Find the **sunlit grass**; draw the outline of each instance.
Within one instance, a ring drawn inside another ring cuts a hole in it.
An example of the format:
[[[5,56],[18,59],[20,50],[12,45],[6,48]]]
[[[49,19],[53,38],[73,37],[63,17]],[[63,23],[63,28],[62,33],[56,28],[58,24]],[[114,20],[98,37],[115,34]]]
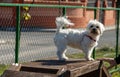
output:
[[[8,69],[9,66],[8,65],[4,65],[0,64],[0,75],[7,69]]]

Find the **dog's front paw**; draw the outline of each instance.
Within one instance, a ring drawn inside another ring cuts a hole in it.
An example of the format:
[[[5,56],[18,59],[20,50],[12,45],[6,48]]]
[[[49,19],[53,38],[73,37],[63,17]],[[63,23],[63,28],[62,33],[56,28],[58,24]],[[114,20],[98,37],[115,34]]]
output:
[[[59,58],[59,60],[64,61],[68,60],[68,57],[64,56],[66,57]]]
[[[87,58],[88,61],[94,61],[94,59],[92,58]]]

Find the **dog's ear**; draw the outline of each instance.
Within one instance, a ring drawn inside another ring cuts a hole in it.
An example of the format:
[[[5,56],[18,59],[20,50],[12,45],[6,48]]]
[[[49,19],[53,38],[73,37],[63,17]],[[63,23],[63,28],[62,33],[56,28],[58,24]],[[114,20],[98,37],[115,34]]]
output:
[[[102,34],[105,30],[105,28],[103,24],[99,22],[100,26],[101,36]]]
[[[87,29],[89,32],[89,29],[92,23],[93,25],[94,21],[95,20],[89,20],[88,24],[87,25]]]

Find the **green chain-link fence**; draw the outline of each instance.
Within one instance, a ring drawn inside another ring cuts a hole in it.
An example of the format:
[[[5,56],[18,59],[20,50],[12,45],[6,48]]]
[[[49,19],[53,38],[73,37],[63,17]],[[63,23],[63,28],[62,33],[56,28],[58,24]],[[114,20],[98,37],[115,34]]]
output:
[[[10,4],[10,8],[9,5],[5,4],[5,6],[1,4],[0,11],[0,20],[1,18],[0,25],[0,60],[0,64],[10,64],[16,62],[24,62],[38,60],[43,58],[47,58],[56,56],[56,49],[54,45],[53,39],[55,32],[55,27],[54,30],[52,25],[55,25],[55,21],[54,23],[56,17],[62,15],[62,9],[56,8],[49,8],[43,5],[43,7],[31,7],[30,6],[29,11],[26,11],[27,6],[24,10],[23,7],[25,6],[18,6],[15,4]],[[29,20],[28,20],[24,18],[24,14],[26,14],[26,13],[31,15],[31,19]],[[50,11],[46,13],[46,10],[48,10]],[[54,10],[54,14],[53,12]],[[65,12],[65,9],[64,10]],[[64,12],[63,13],[64,15]]]
[[[14,60],[15,56],[14,58],[15,49],[14,51],[15,47],[15,25],[13,25],[13,21],[14,22],[12,19],[11,21],[12,17],[13,12],[12,14],[13,7],[0,7],[0,63],[5,63],[5,64],[9,63],[14,62]]]
[[[38,60],[44,58],[55,57],[56,55],[56,49],[54,45],[53,39],[55,32],[55,22],[54,22],[56,17],[62,15],[69,15],[67,14],[75,15],[72,13],[68,13],[69,9],[73,9],[71,10],[78,9],[84,9],[93,10],[93,13],[91,14],[94,14],[92,20],[93,18],[97,18],[96,15],[98,10],[113,10],[117,12],[117,16],[116,23],[117,21],[116,28],[116,33],[112,34],[115,35],[115,34],[117,35],[108,40],[103,37],[102,38],[104,39],[100,39],[100,40],[109,44],[113,44],[114,42],[114,47],[116,44],[116,56],[118,55],[119,37],[119,14],[119,8],[101,8],[77,6],[73,6],[55,5],[49,5],[31,4],[14,4],[6,3],[8,4],[2,3],[0,3],[0,64],[7,64],[14,63],[31,61]],[[74,53],[71,51],[76,51],[78,50],[69,49],[70,53]],[[101,43],[100,42],[101,46],[105,46]],[[107,35],[109,39],[109,37],[112,35]],[[95,51],[93,56],[95,57]],[[111,40],[114,40],[112,43]],[[24,10],[23,8],[24,6]],[[28,9],[30,10],[27,10]]]

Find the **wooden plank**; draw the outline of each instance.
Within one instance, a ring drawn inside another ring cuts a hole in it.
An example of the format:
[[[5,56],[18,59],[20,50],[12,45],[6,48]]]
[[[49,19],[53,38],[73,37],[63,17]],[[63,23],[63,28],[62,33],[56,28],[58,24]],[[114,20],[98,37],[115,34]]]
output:
[[[112,77],[111,74],[110,74],[105,66],[102,66],[102,71],[100,72],[102,72],[100,77]]]
[[[3,77],[57,77],[57,75],[52,74],[48,74],[38,73],[26,72],[18,71],[6,70],[2,76]]]
[[[12,70],[19,71],[19,70],[21,67],[21,65],[16,66],[12,65],[8,70]]]
[[[94,77],[110,77],[109,73],[105,67],[103,67],[102,63],[103,65],[103,63],[99,61],[87,61],[84,59],[75,59],[64,61],[52,60],[52,59],[50,60],[41,60],[39,61],[26,63],[18,66],[11,66],[11,68],[5,71],[3,75],[1,76],[4,77],[28,77],[26,76],[33,77],[93,77],[94,74]]]
[[[70,74],[70,77],[75,77],[80,76],[84,74],[86,74],[93,71],[97,70],[99,67],[100,61],[95,61],[93,62],[91,64],[91,62],[88,64],[83,65],[83,66],[72,69],[70,69],[68,70]]]

